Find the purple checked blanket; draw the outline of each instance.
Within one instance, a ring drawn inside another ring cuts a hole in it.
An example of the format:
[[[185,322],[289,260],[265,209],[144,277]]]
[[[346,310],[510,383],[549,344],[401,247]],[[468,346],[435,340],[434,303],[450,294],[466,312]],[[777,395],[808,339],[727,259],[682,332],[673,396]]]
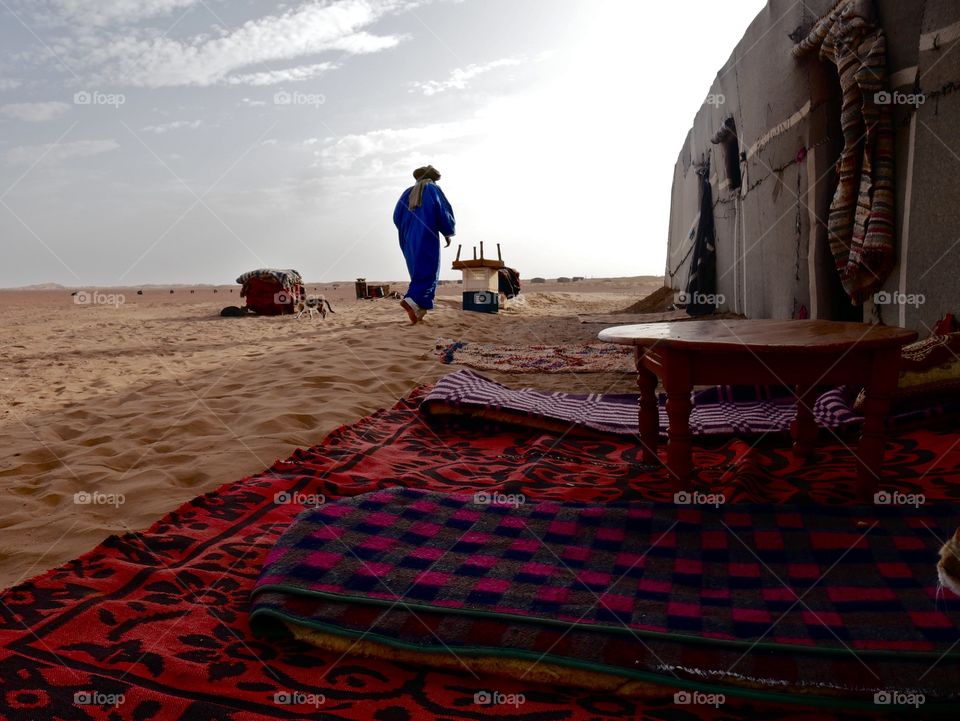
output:
[[[957,523],[950,507],[823,507],[734,505],[712,505],[528,502],[522,497],[482,491],[468,496],[394,487],[305,510],[271,550],[253,593],[252,621],[263,631],[277,621],[325,633],[430,653],[546,662],[683,688],[690,681],[724,692],[809,699],[822,694],[835,703],[872,703],[874,694],[893,691],[925,694],[927,702],[960,696],[955,680],[960,672],[960,598],[938,598],[934,564],[938,543]]]
[[[462,370],[442,378],[421,403],[421,410],[428,414],[458,414],[485,417],[492,420],[545,427],[558,430],[570,428],[596,432],[632,435],[638,432],[637,406],[639,397],[634,394],[583,395],[510,388],[470,370]],[[796,412],[794,396],[786,389],[761,386],[718,387],[695,392],[690,424],[693,435],[756,434],[788,431]],[[814,413],[819,426],[835,429],[861,422],[863,417],[851,411],[852,396],[845,388],[836,388],[825,393],[815,402]],[[666,437],[667,419],[664,396],[660,396],[660,434]]]

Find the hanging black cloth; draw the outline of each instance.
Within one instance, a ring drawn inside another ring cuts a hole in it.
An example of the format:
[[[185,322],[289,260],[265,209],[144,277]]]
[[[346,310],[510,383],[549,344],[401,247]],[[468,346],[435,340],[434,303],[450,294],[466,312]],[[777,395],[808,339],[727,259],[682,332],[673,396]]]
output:
[[[712,196],[712,191],[709,179],[710,173],[709,159],[704,165],[698,168],[696,172],[700,178],[700,218],[694,242],[693,254],[686,289],[686,312],[691,316],[704,316],[714,313],[716,309],[716,246]]]
[[[498,270],[498,286],[499,292],[504,294],[506,298],[510,299],[519,295],[521,290],[519,272],[512,268],[506,267]]]

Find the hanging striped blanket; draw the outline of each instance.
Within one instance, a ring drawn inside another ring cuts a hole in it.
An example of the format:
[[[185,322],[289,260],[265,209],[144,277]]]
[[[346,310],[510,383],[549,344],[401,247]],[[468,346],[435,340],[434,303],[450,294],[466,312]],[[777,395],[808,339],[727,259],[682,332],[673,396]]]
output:
[[[894,173],[892,116],[887,94],[886,39],[874,16],[871,0],[840,0],[793,51],[798,58],[819,50],[819,57],[837,66],[843,93],[842,125],[845,145],[839,162],[839,183],[831,205],[828,223],[829,243],[844,288],[854,304],[860,305],[878,290],[894,265]]]

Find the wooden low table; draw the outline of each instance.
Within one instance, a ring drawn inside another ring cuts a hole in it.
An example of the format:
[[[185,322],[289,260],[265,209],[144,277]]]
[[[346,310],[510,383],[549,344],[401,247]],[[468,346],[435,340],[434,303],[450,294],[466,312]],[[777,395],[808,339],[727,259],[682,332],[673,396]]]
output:
[[[659,377],[667,393],[668,436],[667,465],[677,490],[688,490],[693,467],[689,418],[692,407],[691,394],[694,385],[778,384],[794,387],[798,400],[797,415],[792,427],[795,454],[805,458],[811,451],[818,432],[812,409],[818,385],[863,384],[866,389],[865,419],[856,455],[858,470],[858,493],[866,498],[878,487],[884,452],[884,426],[892,394],[897,388],[901,347],[917,338],[916,332],[899,328],[826,321],[714,320],[627,325],[605,329],[598,335],[601,341],[634,346],[640,393],[639,426],[644,463],[658,463],[659,416],[656,392]]]

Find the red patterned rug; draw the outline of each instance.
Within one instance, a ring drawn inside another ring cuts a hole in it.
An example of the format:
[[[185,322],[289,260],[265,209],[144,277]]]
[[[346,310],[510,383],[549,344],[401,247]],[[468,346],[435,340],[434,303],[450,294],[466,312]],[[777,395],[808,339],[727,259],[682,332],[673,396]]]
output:
[[[720,707],[674,704],[671,698],[641,704],[616,696],[422,668],[322,651],[302,643],[257,640],[249,626],[250,593],[269,550],[305,504],[401,485],[438,491],[523,493],[527,498],[594,501],[670,500],[673,494],[665,471],[649,472],[630,440],[565,438],[539,432],[465,423],[428,424],[415,408],[422,393],[330,435],[320,446],[299,452],[260,475],[233,483],[182,506],[143,533],[112,537],[83,557],[0,595],[0,717],[17,721],[110,719],[116,721],[166,719],[248,721],[313,717],[391,721],[419,719],[477,719],[500,716],[537,721],[568,719],[769,719],[779,721],[826,718],[824,712],[731,701]],[[736,439],[699,448],[694,460],[703,467],[702,488],[724,493],[729,501],[844,504],[852,501],[855,473],[852,458],[843,444],[825,445],[802,467],[782,442],[753,446]],[[927,501],[956,501],[960,494],[960,451],[955,433],[918,431],[899,435],[890,444],[884,488],[903,493],[924,493]],[[829,719],[865,718],[844,712]]]

